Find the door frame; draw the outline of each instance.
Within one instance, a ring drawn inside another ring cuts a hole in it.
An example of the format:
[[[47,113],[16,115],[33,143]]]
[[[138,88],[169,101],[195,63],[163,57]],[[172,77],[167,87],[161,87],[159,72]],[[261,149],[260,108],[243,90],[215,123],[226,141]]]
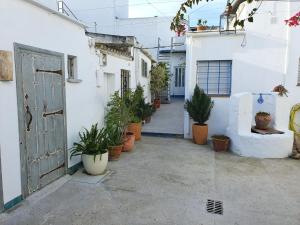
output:
[[[14,43],[14,52],[15,68],[16,80],[17,102],[18,112],[19,134],[20,157],[21,173],[21,183],[22,195],[24,199],[29,195],[28,188],[27,177],[28,179],[27,156],[27,152],[25,142],[25,138],[24,115],[24,106],[23,81],[23,77],[21,69],[21,64],[22,62],[20,53],[23,50],[40,54],[45,54],[53,56],[57,56],[61,58],[62,68],[62,77],[63,81],[62,88],[63,103],[64,117],[64,138],[65,154],[64,152],[65,158],[65,169],[64,174],[67,174],[68,166],[68,161],[67,138],[67,127],[66,106],[65,83],[65,65],[64,54],[62,53],[47,50],[25,45],[17,43]]]
[[[4,209],[4,202],[3,189],[2,174],[2,170],[1,155],[1,145],[0,148],[0,214]]]

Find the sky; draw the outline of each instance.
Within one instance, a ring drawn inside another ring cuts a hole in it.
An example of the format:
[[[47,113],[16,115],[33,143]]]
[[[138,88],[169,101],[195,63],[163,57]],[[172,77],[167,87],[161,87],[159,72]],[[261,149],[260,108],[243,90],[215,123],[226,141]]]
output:
[[[130,4],[129,17],[137,17],[158,16],[174,16],[182,3],[185,1],[183,0],[130,0]],[[228,0],[214,0],[208,2],[204,1],[197,6],[194,6],[193,9],[188,11],[189,16],[191,25],[195,25],[200,17],[207,20],[209,25],[219,25],[219,18],[220,14],[224,11],[227,1]]]

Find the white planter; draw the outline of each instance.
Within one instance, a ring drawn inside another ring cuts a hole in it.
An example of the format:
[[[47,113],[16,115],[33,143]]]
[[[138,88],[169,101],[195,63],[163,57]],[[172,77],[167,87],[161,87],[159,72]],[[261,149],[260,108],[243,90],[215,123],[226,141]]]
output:
[[[108,151],[107,153],[100,155],[96,155],[96,157],[92,155],[88,155],[82,154],[82,161],[85,169],[88,174],[93,175],[100,175],[104,173],[106,169],[108,161]]]

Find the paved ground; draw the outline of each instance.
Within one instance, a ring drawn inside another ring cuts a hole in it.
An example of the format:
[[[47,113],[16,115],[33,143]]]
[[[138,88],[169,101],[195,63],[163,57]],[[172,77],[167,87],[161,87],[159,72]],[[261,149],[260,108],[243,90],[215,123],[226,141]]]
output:
[[[158,109],[152,117],[151,123],[147,124],[146,123],[143,127],[143,132],[156,133],[178,134],[183,134],[184,132],[184,99],[182,98],[175,98],[171,100],[172,104],[162,104],[160,109]]]
[[[299,176],[300,162],[288,159],[282,160],[261,160],[238,157],[228,153],[215,154],[209,147],[202,147],[192,144],[189,140],[143,137],[142,141],[138,143],[134,152],[122,155],[120,161],[109,163],[109,170],[114,172],[97,184],[95,177],[90,178],[92,182],[88,182],[88,178],[80,180],[78,176],[74,178],[65,177],[54,184],[33,195],[12,211],[0,216],[0,225],[115,225],[246,225],[300,225],[300,181]],[[206,203],[207,199],[224,201],[224,215],[214,215],[206,212]]]

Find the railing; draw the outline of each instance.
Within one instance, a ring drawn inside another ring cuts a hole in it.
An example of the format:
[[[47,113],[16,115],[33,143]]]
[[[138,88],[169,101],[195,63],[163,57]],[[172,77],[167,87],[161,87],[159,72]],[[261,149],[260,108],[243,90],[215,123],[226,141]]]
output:
[[[79,20],[76,16],[67,5],[64,1],[60,0],[62,1],[57,1],[58,11],[62,13],[63,14],[68,15],[66,16],[72,17],[77,20]]]

